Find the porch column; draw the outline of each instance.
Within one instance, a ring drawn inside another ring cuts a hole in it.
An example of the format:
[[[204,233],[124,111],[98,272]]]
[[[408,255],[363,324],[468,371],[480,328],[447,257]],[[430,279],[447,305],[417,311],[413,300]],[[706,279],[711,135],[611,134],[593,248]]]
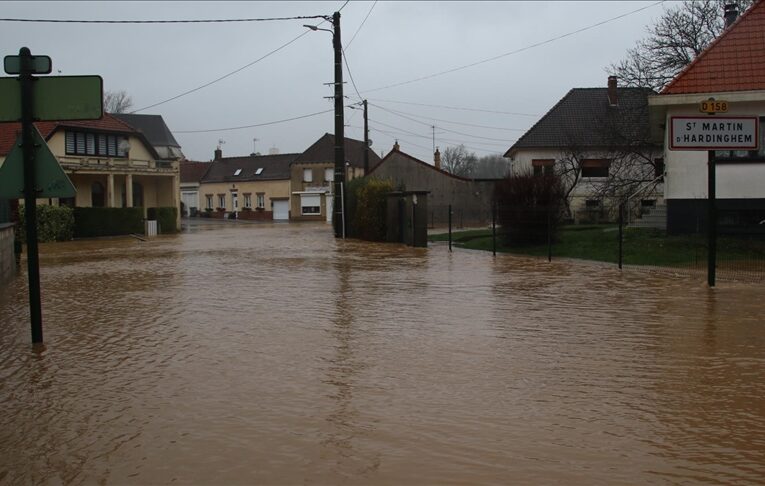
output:
[[[133,207],[133,187],[132,174],[127,174],[126,177],[125,187],[126,195],[126,207]]]
[[[114,175],[110,172],[107,177],[107,207],[111,208],[115,207],[115,199],[114,194],[115,190],[114,183]]]

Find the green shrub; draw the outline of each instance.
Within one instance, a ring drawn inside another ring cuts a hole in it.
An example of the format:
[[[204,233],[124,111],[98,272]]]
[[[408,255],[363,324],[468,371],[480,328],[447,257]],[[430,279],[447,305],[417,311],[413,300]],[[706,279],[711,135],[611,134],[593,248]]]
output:
[[[124,235],[134,233],[142,234],[144,230],[143,208],[139,207],[127,208],[105,208],[75,207],[74,212],[74,236],[79,238],[86,237],[91,237]]]
[[[156,209],[156,218],[158,222],[159,233],[164,234],[171,234],[177,232],[177,208],[173,207],[160,207]]]
[[[365,177],[352,180],[347,186],[348,195],[346,199],[347,209],[348,236],[371,241],[384,241],[386,236],[386,194],[394,190],[393,181],[374,178]]]
[[[37,219],[37,238],[39,242],[64,241],[72,240],[73,235],[74,223],[73,212],[71,208],[45,205],[38,205],[36,213]],[[21,223],[18,227],[18,239],[23,242],[26,242],[26,230],[24,206],[20,204],[19,209],[19,216]]]
[[[560,219],[561,209],[564,205],[565,193],[559,178],[553,175],[536,176],[528,172],[509,176],[498,182],[495,188],[495,196],[498,211],[497,218],[505,236],[505,243],[509,246],[539,244],[548,241],[548,231],[552,240],[556,240]]]

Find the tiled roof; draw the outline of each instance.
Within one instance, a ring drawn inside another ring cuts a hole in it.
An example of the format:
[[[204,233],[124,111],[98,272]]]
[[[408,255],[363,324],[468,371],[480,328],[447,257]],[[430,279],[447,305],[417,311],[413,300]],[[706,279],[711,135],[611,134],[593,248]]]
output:
[[[113,116],[144,133],[150,143],[155,146],[170,146],[180,148],[180,145],[176,140],[164,121],[161,115],[139,114],[114,114]]]
[[[199,182],[205,183],[218,182],[241,182],[275,180],[290,180],[290,165],[300,154],[278,154],[276,155],[254,155],[243,157],[230,157],[211,161],[209,169]],[[234,175],[238,169],[242,169],[239,175]],[[256,174],[259,168],[263,169],[260,174]]]
[[[573,88],[514,144],[504,156],[509,156],[512,151],[523,148],[558,148],[577,147],[581,148],[610,147],[621,141],[633,142],[647,139],[649,126],[648,120],[647,97],[655,93],[649,88],[617,88],[617,106],[610,106],[608,96],[608,88]]]
[[[700,54],[662,90],[661,94],[682,94],[758,90],[765,89],[765,0],[759,0],[743,14]]]
[[[97,120],[63,121],[38,122],[34,124],[37,127],[44,139],[49,139],[52,134],[61,127],[84,128],[105,132],[111,132],[135,135],[144,140],[150,150],[153,150],[144,136],[133,128],[109,114],[105,114],[102,118]],[[21,129],[21,124],[17,122],[0,123],[0,156],[6,155],[11,149]]]
[[[435,166],[414,157],[394,147],[386,156],[370,169],[369,175],[374,176],[374,172],[388,161],[391,160],[404,160],[419,165],[448,177],[467,182],[472,181],[469,179],[455,175],[442,169],[437,169]]]
[[[203,162],[187,161],[180,161],[180,175],[182,183],[194,182],[197,183],[201,180],[207,171],[213,164],[209,162]]]
[[[321,163],[334,162],[334,152],[335,136],[326,132],[322,137],[313,144],[296,159],[294,163]],[[345,137],[345,159],[354,167],[364,168],[364,155],[365,145],[363,141],[352,139]],[[369,161],[370,167],[378,163],[381,159],[371,148],[369,151]]]

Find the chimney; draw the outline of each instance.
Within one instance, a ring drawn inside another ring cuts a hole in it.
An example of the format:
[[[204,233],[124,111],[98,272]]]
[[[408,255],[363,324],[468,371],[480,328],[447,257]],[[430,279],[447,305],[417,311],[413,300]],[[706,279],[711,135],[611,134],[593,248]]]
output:
[[[399,145],[398,140],[395,140],[394,147],[393,145],[393,150],[398,151],[400,150],[400,146]]]
[[[214,153],[214,160],[221,160],[222,158],[222,150],[219,145],[215,150]]]
[[[441,168],[441,155],[438,147],[436,150],[434,154],[434,162],[435,168],[440,170]]]
[[[608,76],[608,98],[610,106],[618,106],[617,91],[617,76]]]
[[[729,28],[737,19],[739,13],[737,4],[733,3],[728,3],[724,5],[724,11],[725,29]]]

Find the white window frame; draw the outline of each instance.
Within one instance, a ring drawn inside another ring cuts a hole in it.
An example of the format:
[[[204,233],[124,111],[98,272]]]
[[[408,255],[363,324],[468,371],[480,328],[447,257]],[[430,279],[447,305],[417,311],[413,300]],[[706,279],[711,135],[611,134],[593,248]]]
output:
[[[303,171],[303,182],[313,182],[313,169],[311,168],[304,168]]]
[[[209,209],[213,209],[213,195],[211,194],[207,194],[205,195],[206,199],[206,208]]]
[[[251,194],[249,193],[245,193],[243,194],[244,202],[244,208],[252,208],[252,203]]]
[[[218,207],[221,208],[226,209],[226,195],[224,194],[218,194]]]
[[[332,182],[334,179],[334,168],[326,168],[324,172],[324,178],[325,182]]]
[[[256,193],[256,202],[257,208],[265,208],[265,193]]]
[[[314,216],[321,215],[321,194],[301,194],[300,201],[301,211],[301,215]]]

